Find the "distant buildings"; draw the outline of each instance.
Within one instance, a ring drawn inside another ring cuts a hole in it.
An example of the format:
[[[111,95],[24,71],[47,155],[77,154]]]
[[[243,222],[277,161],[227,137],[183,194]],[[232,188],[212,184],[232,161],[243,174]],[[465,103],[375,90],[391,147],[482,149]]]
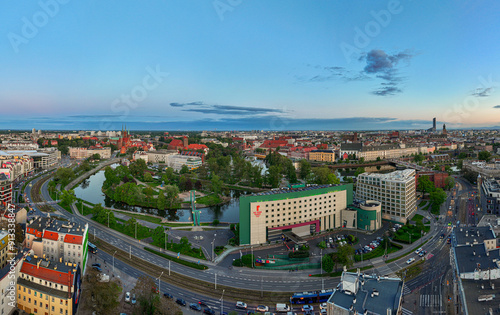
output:
[[[176,151],[167,151],[161,150],[159,151],[150,151],[146,152],[138,151],[134,152],[133,157],[134,160],[143,159],[147,164],[148,162],[155,163],[161,163],[166,164],[167,167],[170,167],[179,172],[185,164],[190,170],[198,168],[203,165],[203,160],[204,156],[199,156],[187,154],[183,152],[185,154],[180,154]]]
[[[2,206],[5,208],[8,204],[12,204],[12,183],[10,179],[4,174],[0,172],[0,206]]]
[[[486,213],[500,215],[500,178],[487,178],[485,179],[481,179],[481,183],[477,183],[481,185],[480,197],[481,195],[481,204]]]
[[[429,180],[433,182],[436,188],[445,188],[446,184],[446,178],[450,177],[449,176],[448,173],[444,172],[430,171],[417,171],[416,174],[416,178],[417,182],[416,184],[418,188],[418,178],[423,177],[421,176],[426,176],[430,179]]]
[[[368,146],[361,143],[341,143],[340,156],[344,160],[349,158],[350,155],[354,155],[358,159],[362,158],[366,161],[373,161],[378,159],[376,158],[387,159],[399,158],[405,156],[409,156],[413,154],[428,153],[428,150],[426,146],[407,145],[403,143],[394,144],[374,145]]]
[[[392,278],[366,275],[359,272],[359,268],[357,273],[348,272],[344,269],[339,284],[327,302],[327,315],[334,315],[369,314],[392,314],[396,315],[402,313],[403,291],[404,282],[398,278]]]
[[[107,159],[111,158],[111,148],[109,147],[93,148],[77,148],[71,147],[70,146],[69,151],[70,158],[77,159],[85,159],[90,157],[95,154],[99,154],[101,159]]]
[[[415,170],[411,169],[405,169],[407,170],[397,171],[387,174],[364,173],[359,175],[357,179],[357,184],[356,197],[361,199],[381,201],[382,206],[382,213],[383,219],[387,220],[400,222],[404,224],[416,211],[416,189]]]
[[[335,152],[332,150],[315,150],[309,152],[309,160],[313,161],[330,162],[335,162]]]
[[[23,159],[31,159],[32,163],[32,167],[36,169],[38,168],[45,169],[49,168],[55,165],[61,157],[61,152],[56,149],[58,148],[43,148],[45,149],[33,150],[16,150],[0,151],[0,164],[6,164],[1,160],[10,160],[19,161]],[[30,165],[24,168],[30,168]]]

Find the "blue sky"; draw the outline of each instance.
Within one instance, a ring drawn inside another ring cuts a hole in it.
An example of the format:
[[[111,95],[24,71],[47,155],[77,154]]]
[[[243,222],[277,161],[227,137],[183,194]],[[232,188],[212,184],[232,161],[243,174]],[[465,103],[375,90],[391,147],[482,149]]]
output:
[[[433,116],[450,128],[500,126],[500,75],[498,2],[458,1],[285,1],[243,0],[113,1],[42,0],[38,2],[20,2],[11,0],[0,3],[1,38],[0,79],[0,129],[119,129],[124,122],[133,129],[177,130],[182,129],[292,129],[414,129],[429,128]]]

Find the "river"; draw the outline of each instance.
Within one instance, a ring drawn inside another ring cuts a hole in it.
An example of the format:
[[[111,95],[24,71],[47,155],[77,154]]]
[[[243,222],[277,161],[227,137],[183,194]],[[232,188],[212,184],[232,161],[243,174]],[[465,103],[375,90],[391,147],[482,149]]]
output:
[[[190,209],[168,210],[160,210],[153,208],[149,208],[137,206],[131,206],[120,202],[116,202],[104,195],[101,189],[105,179],[104,170],[101,170],[87,179],[74,189],[76,197],[83,199],[95,204],[100,203],[104,206],[111,208],[131,211],[148,213],[160,216],[165,217],[170,221],[187,222],[193,221]],[[228,222],[235,223],[239,222],[239,196],[248,193],[244,191],[234,190],[226,190],[222,193],[227,196],[231,196],[231,201],[222,205],[200,208],[200,221],[205,222],[211,222],[216,219],[222,222]]]

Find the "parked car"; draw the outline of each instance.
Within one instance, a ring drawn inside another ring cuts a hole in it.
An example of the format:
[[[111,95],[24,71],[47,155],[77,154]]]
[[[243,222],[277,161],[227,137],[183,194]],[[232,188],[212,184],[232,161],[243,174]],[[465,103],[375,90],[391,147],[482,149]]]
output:
[[[95,266],[91,267],[99,272],[102,272],[102,269],[99,267]]]
[[[191,303],[189,306],[189,308],[197,311],[201,311],[202,310],[201,305],[200,305],[197,303]]]
[[[101,264],[99,263],[95,263],[91,265],[93,266],[91,267],[97,267],[101,268]]]
[[[180,298],[177,298],[176,303],[182,306],[186,306],[186,301]]]
[[[236,304],[236,308],[243,309],[247,309],[247,304],[243,302],[239,301],[237,301]]]
[[[126,292],[125,295],[125,302],[130,302],[131,296],[130,297],[130,292]]]
[[[166,298],[173,299],[173,296],[170,294],[166,292],[164,294],[165,299]]]
[[[135,305],[137,301],[136,302],[136,298],[135,294],[133,294],[131,300],[131,304],[134,305]]]
[[[325,309],[326,311],[327,308],[327,303],[322,303],[322,305],[321,303],[319,307],[320,309],[321,310]]]
[[[321,315],[326,315],[327,313],[327,309],[321,309],[320,312]]]
[[[405,262],[408,264],[410,264],[414,262],[415,261],[415,257],[414,259],[413,257],[409,259]]]
[[[204,309],[203,313],[206,314],[211,315],[215,315],[215,311],[210,308],[208,308],[208,307]]]

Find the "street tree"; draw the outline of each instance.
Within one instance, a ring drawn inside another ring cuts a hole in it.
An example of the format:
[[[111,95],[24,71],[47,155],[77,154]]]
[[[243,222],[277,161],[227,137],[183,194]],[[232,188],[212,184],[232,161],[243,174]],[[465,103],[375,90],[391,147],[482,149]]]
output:
[[[354,262],[353,259],[354,251],[353,247],[352,247],[348,245],[338,246],[337,256],[339,264],[348,268],[352,266]]]
[[[327,254],[329,255],[325,255],[322,259],[322,264],[323,270],[327,273],[328,273],[332,272],[334,267],[334,263],[332,259],[331,255]]]
[[[435,186],[433,182],[429,179],[429,176],[425,175],[424,176],[420,176],[418,179],[418,189],[423,193],[421,194],[429,193],[433,192],[435,190]]]
[[[299,170],[300,168],[299,174],[300,178],[304,180],[307,179],[307,178],[311,172],[311,166],[310,162],[305,159],[301,159],[299,163]]]
[[[134,288],[132,291],[136,296],[138,304],[138,313],[141,314],[164,315],[182,315],[182,312],[180,308],[173,300],[169,299],[162,298],[156,291],[158,284],[154,279],[148,276],[140,276],[138,279]]]

